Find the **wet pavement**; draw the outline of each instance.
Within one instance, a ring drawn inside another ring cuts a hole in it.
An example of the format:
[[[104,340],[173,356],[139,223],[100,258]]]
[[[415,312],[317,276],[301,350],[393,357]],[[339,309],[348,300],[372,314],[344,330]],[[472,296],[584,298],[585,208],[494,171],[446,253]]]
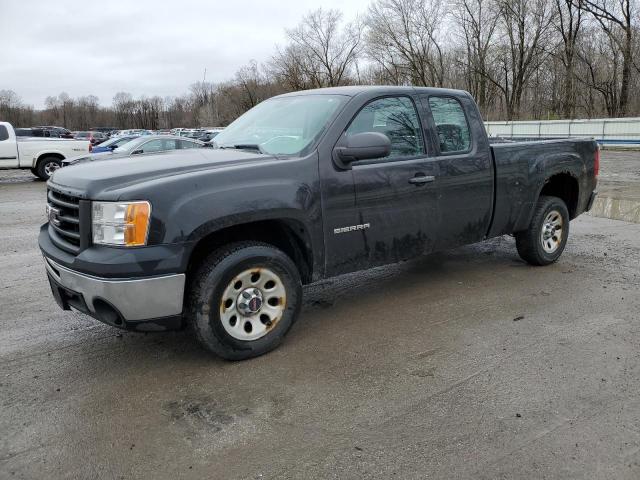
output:
[[[202,351],[186,332],[145,334],[120,332],[79,314],[60,311],[51,298],[36,243],[38,225],[44,222],[44,183],[33,180],[29,172],[8,171],[0,173],[0,478],[219,478],[223,479],[312,478],[543,478],[638,479],[640,470],[640,224],[585,215],[571,223],[571,236],[560,262],[545,268],[529,267],[518,258],[512,237],[505,237],[408,262],[332,279],[306,288],[303,314],[282,346],[269,355],[242,363],[223,362]],[[603,152],[600,197],[640,202],[640,153]],[[602,214],[627,207],[607,207],[604,200]]]
[[[636,151],[602,151],[602,170],[598,188],[599,194],[591,211],[591,215],[601,217],[640,223],[640,152]]]

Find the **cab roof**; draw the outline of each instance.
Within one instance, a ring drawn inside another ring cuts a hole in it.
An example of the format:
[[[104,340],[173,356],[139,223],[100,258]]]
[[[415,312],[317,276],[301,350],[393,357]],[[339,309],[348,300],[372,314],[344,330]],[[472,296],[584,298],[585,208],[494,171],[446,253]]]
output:
[[[304,90],[286,93],[273,98],[304,95],[319,95],[323,94],[330,95],[342,95],[352,97],[362,93],[375,94],[397,94],[410,92],[421,93],[433,93],[446,94],[460,96],[469,96],[469,93],[463,90],[450,89],[430,87],[402,86],[387,86],[365,85],[357,85],[353,86],[346,86],[332,87]]]

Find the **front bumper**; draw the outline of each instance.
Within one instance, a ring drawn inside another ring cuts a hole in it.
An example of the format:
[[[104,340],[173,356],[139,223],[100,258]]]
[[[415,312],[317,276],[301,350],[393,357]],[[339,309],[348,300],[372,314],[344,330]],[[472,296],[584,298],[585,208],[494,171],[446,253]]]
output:
[[[138,278],[123,279],[95,277],[78,272],[65,267],[45,256],[45,264],[54,297],[60,306],[67,311],[72,307],[108,324],[122,328],[138,330],[163,330],[180,328],[186,274],[175,274]]]

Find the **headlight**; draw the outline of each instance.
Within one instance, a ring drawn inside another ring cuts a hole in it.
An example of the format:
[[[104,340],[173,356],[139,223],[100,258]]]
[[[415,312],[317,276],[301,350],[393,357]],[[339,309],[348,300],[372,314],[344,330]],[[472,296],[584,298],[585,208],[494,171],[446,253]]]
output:
[[[146,201],[138,201],[134,202],[92,202],[92,221],[93,243],[108,245],[131,246],[141,246],[146,245],[150,221],[151,205]]]

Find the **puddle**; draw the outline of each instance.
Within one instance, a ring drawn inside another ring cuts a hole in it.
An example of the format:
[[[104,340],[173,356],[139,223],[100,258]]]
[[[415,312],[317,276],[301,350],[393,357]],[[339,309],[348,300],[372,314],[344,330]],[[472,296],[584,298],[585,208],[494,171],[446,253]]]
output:
[[[636,200],[612,198],[613,197],[603,197],[597,196],[590,214],[596,217],[601,217],[630,222],[640,223],[640,201]]]

